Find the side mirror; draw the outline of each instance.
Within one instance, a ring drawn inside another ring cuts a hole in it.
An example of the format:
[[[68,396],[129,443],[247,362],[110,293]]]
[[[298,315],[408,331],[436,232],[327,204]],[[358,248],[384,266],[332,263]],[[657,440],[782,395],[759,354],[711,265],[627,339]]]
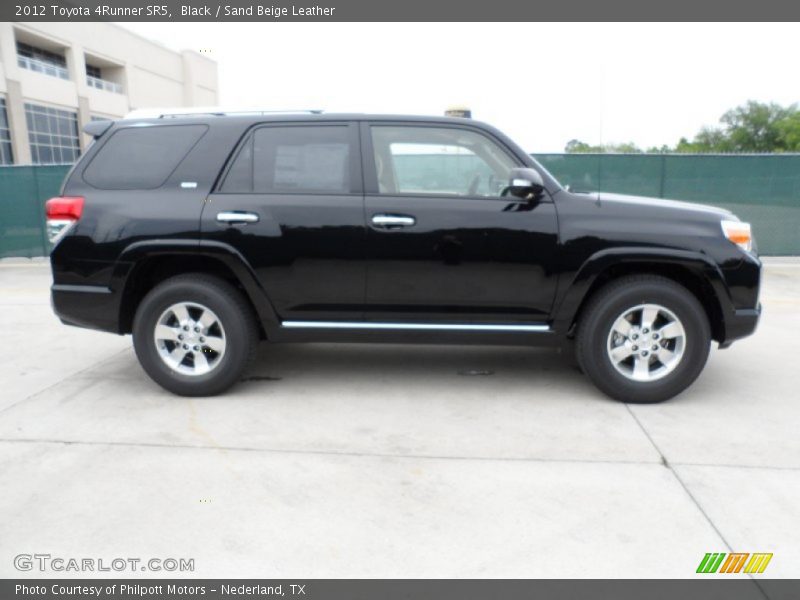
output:
[[[504,196],[510,195],[527,200],[536,199],[544,189],[544,182],[539,172],[531,168],[515,168],[511,170],[509,177],[509,183],[503,193]]]

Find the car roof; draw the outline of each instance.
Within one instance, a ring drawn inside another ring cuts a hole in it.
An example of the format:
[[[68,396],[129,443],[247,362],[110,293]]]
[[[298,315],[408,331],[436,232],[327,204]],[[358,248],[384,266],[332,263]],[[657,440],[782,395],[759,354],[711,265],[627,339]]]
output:
[[[437,123],[470,124],[482,127],[491,127],[487,124],[468,118],[440,116],[387,114],[299,112],[258,112],[236,113],[185,113],[170,114],[166,113],[162,116],[138,116],[136,112],[116,122],[122,125],[145,123],[156,125],[173,125],[179,123],[202,123],[207,124],[217,122],[244,124],[272,122],[290,122],[294,121],[313,122],[340,121],[381,121],[404,122]]]

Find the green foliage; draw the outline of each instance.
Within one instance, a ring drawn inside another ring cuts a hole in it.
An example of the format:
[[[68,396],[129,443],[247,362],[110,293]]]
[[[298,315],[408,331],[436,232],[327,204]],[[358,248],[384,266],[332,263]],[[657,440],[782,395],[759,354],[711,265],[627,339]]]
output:
[[[741,152],[778,152],[787,150],[780,136],[781,123],[798,113],[795,104],[785,109],[776,103],[766,104],[750,101],[746,105],[740,106],[725,113],[721,119],[724,126],[723,131],[734,151]]]
[[[796,152],[800,151],[800,111],[796,110],[794,112],[777,123],[776,126],[778,133],[779,144],[787,151],[792,152]]]
[[[720,126],[702,128],[691,141],[683,136],[674,148],[665,145],[659,148],[655,147],[647,149],[647,153],[767,153],[800,152],[800,111],[796,103],[785,107],[775,103],[760,103],[752,100],[727,112],[720,118]],[[574,139],[565,146],[565,153],[641,153],[642,151],[633,143],[593,146]]]
[[[612,144],[593,146],[579,140],[573,139],[566,144],[565,148],[565,152],[570,153],[642,153],[641,149],[631,142],[618,144]]]

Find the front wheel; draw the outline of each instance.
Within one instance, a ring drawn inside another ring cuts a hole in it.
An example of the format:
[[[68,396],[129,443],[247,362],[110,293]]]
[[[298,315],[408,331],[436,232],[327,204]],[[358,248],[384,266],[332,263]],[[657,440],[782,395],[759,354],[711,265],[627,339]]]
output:
[[[224,281],[204,274],[188,274],[171,278],[161,283],[148,293],[138,306],[133,325],[134,348],[141,365],[151,378],[164,388],[176,394],[188,396],[205,396],[221,393],[236,382],[254,356],[258,340],[258,329],[251,309],[244,297],[233,287]]]
[[[579,323],[576,344],[577,361],[596,386],[612,398],[630,403],[651,403],[667,400],[687,388],[699,375],[706,363],[710,347],[710,329],[706,313],[694,295],[674,281],[659,276],[640,275],[621,278],[601,289],[584,310]]]

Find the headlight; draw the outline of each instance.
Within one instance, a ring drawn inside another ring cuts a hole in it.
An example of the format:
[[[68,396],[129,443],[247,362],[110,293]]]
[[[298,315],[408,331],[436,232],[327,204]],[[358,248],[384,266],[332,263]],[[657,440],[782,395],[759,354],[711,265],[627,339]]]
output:
[[[751,251],[753,247],[753,240],[751,230],[751,226],[749,223],[737,221],[723,220],[721,223],[723,233],[727,239],[741,248],[747,251]]]

